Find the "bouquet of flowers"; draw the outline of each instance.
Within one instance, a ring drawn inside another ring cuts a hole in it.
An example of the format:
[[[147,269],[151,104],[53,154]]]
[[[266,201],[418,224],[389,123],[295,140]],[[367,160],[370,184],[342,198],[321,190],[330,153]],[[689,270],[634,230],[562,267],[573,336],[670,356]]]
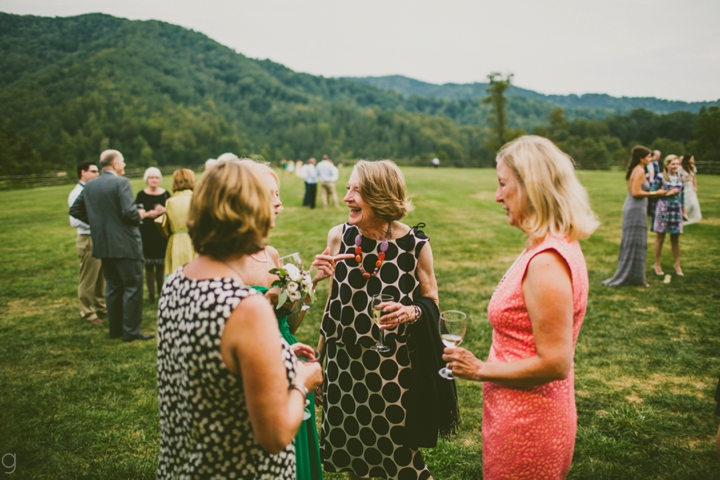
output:
[[[288,300],[293,302],[310,297],[310,303],[314,303],[316,299],[316,295],[313,289],[312,278],[309,272],[304,270],[296,265],[291,263],[286,263],[282,267],[270,269],[269,272],[280,277],[272,283],[272,287],[278,287],[280,291],[278,299],[278,304],[276,308],[280,309]]]

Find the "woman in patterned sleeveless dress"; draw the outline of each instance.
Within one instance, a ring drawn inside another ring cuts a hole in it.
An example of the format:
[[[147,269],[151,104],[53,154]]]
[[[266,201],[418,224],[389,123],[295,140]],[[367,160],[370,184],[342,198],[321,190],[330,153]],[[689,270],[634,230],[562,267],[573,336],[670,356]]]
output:
[[[200,182],[192,202],[188,221],[189,233],[199,257],[172,273],[165,284],[159,302],[158,335],[158,394],[161,438],[157,478],[242,478],[295,480],[295,460],[293,439],[301,423],[307,392],[320,386],[322,378],[319,364],[297,362],[295,354],[282,338],[270,303],[245,284],[239,272],[252,260],[249,255],[263,248],[272,220],[270,193],[251,167],[235,162],[222,162],[207,171]]]
[[[668,155],[663,162],[663,172],[655,178],[656,186],[667,191],[666,195],[657,202],[653,231],[657,232],[654,248],[654,254],[655,262],[654,267],[656,274],[663,275],[660,259],[663,245],[666,234],[670,234],[671,245],[674,261],[674,269],[677,275],[684,276],[680,264],[680,253],[679,238],[683,231],[683,218],[685,213],[683,199],[683,181],[680,175],[680,159],[675,155]]]
[[[311,417],[302,422],[295,438],[296,474],[296,480],[322,480],[323,476],[318,443],[318,437],[315,420],[315,408],[310,408]],[[245,268],[238,272],[242,277],[245,283],[266,296],[274,306],[277,306],[279,292],[277,288],[270,288],[272,284],[278,277],[269,273],[270,269],[280,267],[280,259],[277,250],[268,244],[264,249],[249,255],[253,261],[245,264]],[[305,312],[300,306],[289,303],[282,308],[275,311],[281,335],[288,344],[300,348],[304,347],[293,335],[304,318]],[[272,194],[273,217],[270,228],[275,228],[275,218],[282,210],[283,206],[280,197],[279,177],[269,164],[248,159],[235,160],[252,167]],[[310,347],[308,351],[295,351],[297,355],[310,360],[315,360],[313,351]],[[309,403],[314,406],[314,393],[308,395]]]
[[[524,136],[506,145],[497,156],[498,187],[495,200],[502,203],[511,225],[521,229],[527,236],[526,248],[501,280],[488,305],[488,315],[493,328],[492,347],[485,363],[463,348],[446,348],[444,358],[455,376],[483,382],[483,476],[486,480],[503,479],[564,479],[570,468],[574,447],[577,418],[574,395],[573,365],[574,349],[587,306],[588,278],[585,260],[577,239],[588,237],[599,224],[590,207],[586,191],[576,178],[572,160],[547,139],[534,136]]]
[[[438,295],[431,250],[427,237],[418,230],[398,221],[412,208],[406,197],[404,177],[398,167],[388,160],[374,162],[360,161],[353,170],[344,200],[350,209],[349,222],[330,229],[327,248],[312,265],[319,270],[317,279],[332,276],[332,285],[321,328],[321,351],[326,352],[327,360],[321,443],[321,454],[325,470],[331,472],[348,471],[351,479],[373,477],[392,479],[429,479],[431,475],[419,449],[408,448],[405,433],[409,384],[413,374],[408,347],[408,322],[416,322],[423,311],[413,303],[422,297],[437,301]],[[385,333],[384,344],[391,348],[386,354],[371,349],[379,340],[379,328],[371,320],[369,306],[371,296],[381,293],[391,295],[395,301],[384,306],[380,322]]]

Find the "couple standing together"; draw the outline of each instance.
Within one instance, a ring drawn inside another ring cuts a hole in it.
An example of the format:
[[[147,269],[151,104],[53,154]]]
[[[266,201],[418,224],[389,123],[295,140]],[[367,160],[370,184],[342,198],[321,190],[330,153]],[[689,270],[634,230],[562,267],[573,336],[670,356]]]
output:
[[[350,209],[348,222],[330,229],[327,249],[312,262],[318,271],[313,283],[331,279],[330,293],[323,317],[318,352],[286,335],[298,325],[305,309],[286,304],[286,317],[277,319],[270,302],[277,301],[277,291],[267,290],[268,301],[250,285],[267,286],[273,281],[267,271],[278,263],[278,253],[265,243],[281,206],[277,175],[250,161],[221,162],[207,171],[196,190],[188,222],[189,232],[199,257],[168,277],[159,305],[158,336],[158,378],[161,436],[158,478],[222,476],[244,478],[321,478],[313,421],[302,419],[308,394],[323,386],[322,467],[329,472],[347,471],[351,478],[432,478],[419,447],[434,447],[438,436],[453,432],[458,422],[454,384],[438,377],[437,368],[445,363],[457,377],[483,382],[483,468],[485,478],[563,478],[568,474],[573,454],[577,418],[574,399],[573,366],[574,348],[587,304],[588,282],[585,261],[577,239],[588,237],[598,224],[585,191],[575,176],[572,160],[547,139],[527,135],[506,145],[498,155],[496,201],[502,203],[510,223],[527,234],[526,248],[502,279],[489,304],[489,318],[495,331],[487,363],[463,348],[444,348],[436,337],[439,297],[429,240],[418,226],[412,228],[400,222],[410,208],[401,171],[391,161],[359,162],[352,173],[344,200]],[[395,301],[384,306],[379,328],[368,315],[369,297],[380,293],[391,294]],[[381,354],[368,348],[376,342],[382,327],[390,352]],[[326,358],[324,379],[316,357]]]

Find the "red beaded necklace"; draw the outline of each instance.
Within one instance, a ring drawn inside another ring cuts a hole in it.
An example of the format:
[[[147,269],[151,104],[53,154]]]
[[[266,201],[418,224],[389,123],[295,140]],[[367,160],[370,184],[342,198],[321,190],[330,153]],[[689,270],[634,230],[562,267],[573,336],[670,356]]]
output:
[[[356,260],[363,277],[367,279],[377,275],[384,261],[389,243],[385,240],[380,243],[380,251],[378,254],[378,259],[375,264],[375,267],[372,273],[369,273],[364,270],[362,260],[363,260],[362,241],[362,235],[358,234],[355,239],[355,248]]]

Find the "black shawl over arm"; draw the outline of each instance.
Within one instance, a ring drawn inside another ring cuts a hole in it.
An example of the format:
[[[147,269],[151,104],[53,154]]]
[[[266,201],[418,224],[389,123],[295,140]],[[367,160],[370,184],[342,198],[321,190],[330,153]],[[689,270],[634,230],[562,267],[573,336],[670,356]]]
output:
[[[405,428],[406,437],[405,446],[415,449],[422,447],[431,448],[436,446],[438,434],[444,438],[456,432],[459,421],[459,414],[455,381],[442,378],[437,371],[446,365],[442,358],[444,347],[438,330],[439,316],[438,308],[433,299],[422,297],[413,302],[422,309],[422,316],[418,321],[410,325],[408,330],[409,336],[408,342],[412,368],[412,382],[408,393],[409,398]]]

